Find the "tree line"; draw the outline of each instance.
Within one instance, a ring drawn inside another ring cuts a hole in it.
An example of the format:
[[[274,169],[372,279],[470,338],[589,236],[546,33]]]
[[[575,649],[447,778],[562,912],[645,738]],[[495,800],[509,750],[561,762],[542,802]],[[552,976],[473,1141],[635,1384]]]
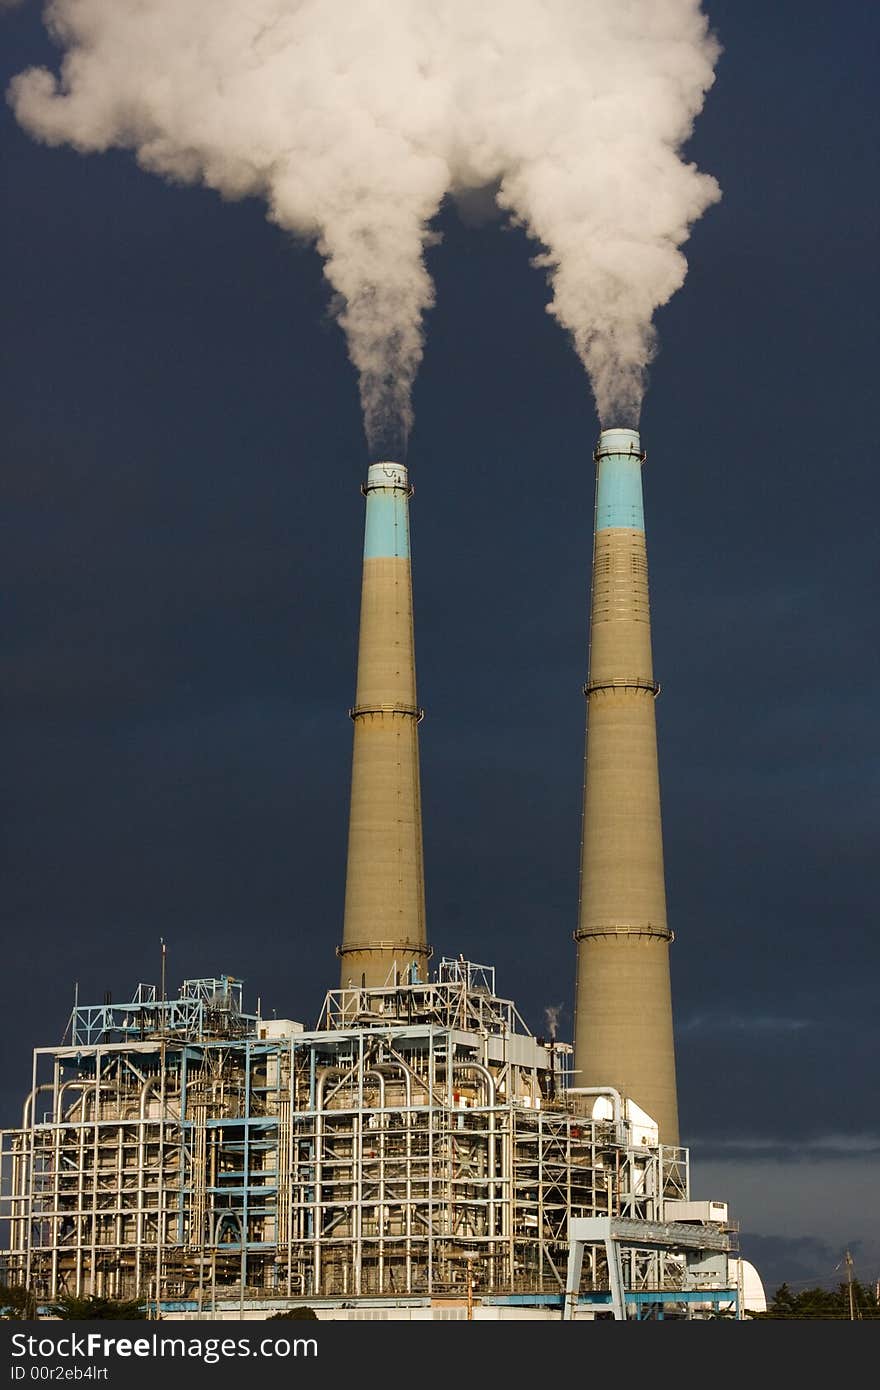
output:
[[[785,1282],[776,1289],[764,1313],[751,1313],[750,1317],[762,1319],[817,1319],[856,1320],[880,1318],[880,1304],[877,1287],[867,1286],[854,1279],[851,1285],[844,1281],[832,1290],[821,1287],[808,1288],[796,1293]]]

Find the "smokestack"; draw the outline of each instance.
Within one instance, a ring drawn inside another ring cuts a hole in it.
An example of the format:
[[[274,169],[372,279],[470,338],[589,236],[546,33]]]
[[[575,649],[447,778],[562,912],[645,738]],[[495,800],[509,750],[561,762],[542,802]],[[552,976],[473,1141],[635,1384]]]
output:
[[[659,689],[653,677],[641,469],[644,460],[638,432],[630,429],[603,429],[596,451],[597,477],[587,709],[587,732],[578,942],[574,1064],[577,1086],[612,1085],[650,1114],[659,1125],[661,1143],[679,1142],[669,966],[670,933],[666,913],[654,699]]]
[[[356,704],[350,712],[355,726],[343,941],[337,952],[341,958],[341,986],[375,986],[405,978],[414,965],[424,980],[430,952],[426,942],[423,859],[417,726],[422,717],[416,695],[408,507],[411,494],[406,467],[386,461],[369,467],[366,487],[366,518]]]

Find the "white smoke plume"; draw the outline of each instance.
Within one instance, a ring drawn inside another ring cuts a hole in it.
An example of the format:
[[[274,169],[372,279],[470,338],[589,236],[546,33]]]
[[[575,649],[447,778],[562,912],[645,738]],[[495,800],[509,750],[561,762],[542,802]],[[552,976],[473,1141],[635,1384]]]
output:
[[[559,1022],[560,1017],[564,1010],[564,1005],[561,1003],[557,1005],[546,1006],[544,1012],[548,1035],[551,1040],[556,1041]]]
[[[272,221],[317,245],[358,377],[368,439],[375,453],[391,440],[402,447],[411,424],[411,389],[423,348],[423,320],[434,293],[423,259],[432,221],[445,194],[491,187],[500,207],[535,238],[552,293],[548,309],[569,332],[590,379],[603,424],[636,424],[653,343],[652,315],[682,284],[687,268],[680,248],[693,221],[720,195],[715,181],[679,157],[713,77],[718,47],[695,0],[258,0],[48,0],[44,19],[63,52],[59,75],[34,67],[14,77],[7,95],[21,124],[38,139],[88,152],[130,146],[143,167],[174,180],[204,183],[227,198],[262,197]]]

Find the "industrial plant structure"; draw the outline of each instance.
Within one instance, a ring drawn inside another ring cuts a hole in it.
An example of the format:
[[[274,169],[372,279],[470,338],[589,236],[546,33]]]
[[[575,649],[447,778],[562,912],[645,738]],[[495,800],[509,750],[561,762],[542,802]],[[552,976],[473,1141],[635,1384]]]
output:
[[[458,956],[431,964],[425,921],[408,507],[411,492],[405,467],[387,462],[369,468],[348,856],[340,987],[328,992],[317,1027],[244,1012],[241,981],[229,976],[185,981],[176,999],[142,983],[123,1004],[75,1005],[62,1045],[37,1048],[21,1126],[0,1136],[6,1282],[27,1284],[43,1302],[65,1293],[142,1298],[165,1317],[258,1317],[306,1301],[322,1318],[559,1318],[703,1316],[740,1309],[736,1241],[725,1203],[691,1201],[688,1154],[678,1140],[656,748],[639,438],[632,430],[605,430],[599,442],[582,873],[575,1045],[534,1037],[495,984],[495,970]]]

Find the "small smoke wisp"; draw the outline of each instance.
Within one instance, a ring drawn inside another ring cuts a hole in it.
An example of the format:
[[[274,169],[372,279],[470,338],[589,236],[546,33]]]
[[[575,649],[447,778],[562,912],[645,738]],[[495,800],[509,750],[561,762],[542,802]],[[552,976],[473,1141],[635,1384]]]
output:
[[[716,182],[679,156],[710,86],[719,50],[697,0],[413,0],[85,0],[49,0],[45,20],[63,53],[59,74],[33,67],[13,78],[7,95],[22,126],[39,140],[88,152],[131,147],[143,167],[172,180],[205,184],[228,198],[264,198],[270,220],[318,247],[358,379],[371,452],[403,449],[412,421],[411,394],[434,290],[423,259],[442,198],[490,190],[499,208],[534,237],[550,289],[549,311],[569,333],[588,373],[602,424],[637,425],[647,366],[654,352],[653,313],[682,285],[687,267],[681,248],[695,219],[720,196]]]
[[[562,1003],[545,1007],[544,1013],[547,1032],[549,1039],[555,1042],[558,1031],[559,1020],[564,1009],[564,1005]]]

